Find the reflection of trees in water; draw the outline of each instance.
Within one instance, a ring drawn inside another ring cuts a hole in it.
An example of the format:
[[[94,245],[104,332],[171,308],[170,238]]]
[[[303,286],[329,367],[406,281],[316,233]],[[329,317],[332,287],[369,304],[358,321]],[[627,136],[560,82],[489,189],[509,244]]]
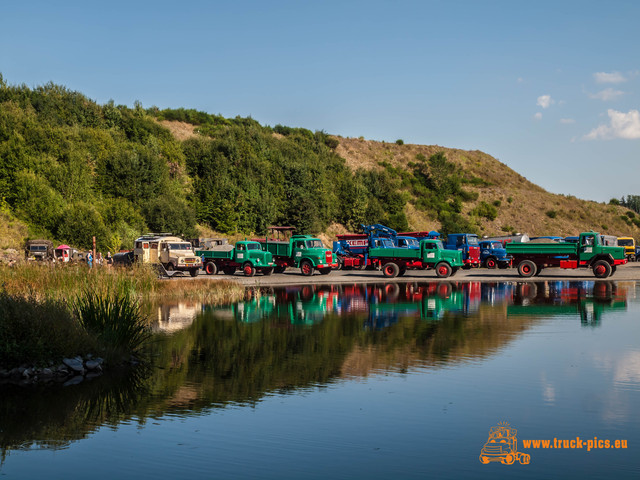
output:
[[[231,403],[254,404],[269,392],[286,393],[328,384],[346,376],[363,376],[383,370],[405,371],[417,367],[436,368],[485,357],[498,351],[532,325],[554,312],[547,307],[541,315],[533,308],[525,309],[522,305],[560,298],[571,304],[576,296],[570,289],[550,287],[549,283],[536,283],[535,293],[504,284],[468,284],[450,282],[437,284],[398,284],[398,288],[343,286],[338,290],[315,288],[269,291],[251,297],[242,312],[233,309],[209,310],[198,316],[190,326],[171,335],[158,334],[150,347],[149,356],[154,366],[146,370],[135,369],[124,376],[106,376],[74,387],[46,389],[42,387],[22,388],[3,386],[0,404],[0,445],[5,453],[8,448],[62,448],[75,439],[83,438],[99,425],[116,424],[126,419],[156,416],[172,413],[187,415]],[[603,301],[621,296],[606,290],[597,296]],[[513,306],[521,306],[527,315],[506,315]],[[594,297],[594,289],[587,288],[587,296]],[[299,305],[307,312],[300,317]],[[255,322],[256,313],[263,319]]]
[[[113,371],[108,374],[72,387],[34,385],[26,387],[8,384],[0,386],[0,447],[3,461],[9,449],[25,449],[40,448],[57,449],[66,448],[71,441],[84,438],[96,428],[105,424],[117,425],[122,420],[130,418],[140,402],[148,393],[148,385],[146,381],[151,370],[143,365],[132,369],[124,369],[119,372]]]

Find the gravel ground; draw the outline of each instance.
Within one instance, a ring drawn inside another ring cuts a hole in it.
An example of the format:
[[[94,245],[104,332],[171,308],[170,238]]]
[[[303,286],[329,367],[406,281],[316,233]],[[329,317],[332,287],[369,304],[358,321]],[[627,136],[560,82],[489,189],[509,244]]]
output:
[[[519,276],[516,269],[481,269],[461,270],[453,277],[446,279],[441,279],[437,277],[434,270],[409,270],[404,276],[393,279],[385,278],[381,271],[353,270],[336,270],[327,275],[322,275],[318,273],[308,277],[301,275],[299,269],[290,268],[285,273],[268,276],[257,274],[253,277],[245,277],[239,272],[232,276],[223,275],[209,276],[201,272],[198,278],[223,279],[232,279],[246,286],[266,286],[316,284],[333,284],[402,281],[472,281],[476,282],[519,281],[527,281],[596,280],[590,269],[583,269],[567,270],[556,268],[545,269],[541,275],[526,279]],[[634,262],[618,267],[616,273],[607,279],[611,281],[640,281],[640,262]],[[181,277],[182,280],[191,277]]]

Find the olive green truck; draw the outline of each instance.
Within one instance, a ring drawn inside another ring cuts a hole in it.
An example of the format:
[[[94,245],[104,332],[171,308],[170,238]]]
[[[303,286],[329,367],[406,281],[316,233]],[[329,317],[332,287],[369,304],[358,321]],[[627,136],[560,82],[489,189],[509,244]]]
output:
[[[260,243],[253,241],[238,241],[234,247],[226,243],[210,247],[210,248],[196,250],[196,254],[201,258],[205,272],[210,275],[215,275],[221,271],[227,275],[233,275],[240,268],[245,276],[253,276],[257,272],[266,275],[272,275],[275,265],[272,254],[262,250]]]
[[[306,276],[312,275],[316,270],[321,274],[325,275],[330,273],[332,269],[338,267],[337,259],[331,250],[324,247],[320,239],[307,235],[292,235],[288,241],[282,241],[270,239],[261,239],[259,240],[263,250],[271,253],[276,264],[275,273],[283,273],[287,267],[295,267],[300,268],[301,273]]]
[[[369,249],[369,257],[378,261],[385,277],[391,278],[404,275],[408,269],[435,269],[436,275],[441,278],[446,278],[455,274],[464,264],[461,251],[445,249],[441,240],[433,239],[425,239],[420,242],[420,249],[394,248],[386,247]]]
[[[541,243],[528,242],[524,243],[507,243],[506,248],[507,253],[513,257],[513,265],[517,267],[518,272],[521,277],[531,277],[539,274],[544,268],[555,267],[566,269],[591,268],[596,278],[606,278],[614,274],[617,266],[627,263],[624,247],[608,246],[603,245],[601,235],[595,232],[584,232],[579,235],[578,243],[563,242]]]

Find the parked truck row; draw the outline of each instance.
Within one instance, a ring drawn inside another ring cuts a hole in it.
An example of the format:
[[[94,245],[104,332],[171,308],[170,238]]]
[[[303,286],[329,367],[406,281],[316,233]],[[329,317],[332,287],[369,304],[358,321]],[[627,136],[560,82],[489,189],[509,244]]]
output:
[[[524,235],[478,239],[478,235],[467,233],[450,234],[443,240],[438,232],[397,232],[383,224],[361,225],[362,233],[338,235],[332,250],[325,248],[321,240],[313,236],[293,234],[294,227],[270,227],[267,237],[240,241],[233,245],[223,238],[188,241],[168,233],[147,234],[136,239],[132,251],[114,255],[114,264],[148,263],[159,265],[170,275],[176,271],[186,272],[195,278],[202,269],[209,275],[223,274],[232,276],[239,270],[246,276],[282,273],[291,268],[299,269],[302,275],[308,276],[316,272],[326,276],[334,269],[365,268],[379,270],[386,277],[402,276],[409,270],[434,270],[438,277],[445,278],[454,275],[461,268],[504,268],[515,267],[522,278],[538,275],[546,268],[557,267],[566,269],[591,268],[596,278],[605,278],[615,273],[617,266],[639,258],[633,237],[614,237],[587,231],[575,237],[545,237],[529,238]],[[25,247],[25,257],[30,260],[53,260],[66,261],[81,260],[83,254],[63,244],[54,250],[52,242],[45,240],[30,240]]]

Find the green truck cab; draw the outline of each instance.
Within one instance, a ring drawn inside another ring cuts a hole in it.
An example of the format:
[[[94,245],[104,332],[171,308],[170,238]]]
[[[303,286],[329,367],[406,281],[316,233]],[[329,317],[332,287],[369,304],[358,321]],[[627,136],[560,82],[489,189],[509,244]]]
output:
[[[609,246],[603,245],[601,235],[593,231],[581,233],[578,239],[578,243],[561,242],[543,243],[510,243],[506,245],[506,253],[513,256],[513,265],[517,267],[519,275],[527,278],[539,274],[544,268],[555,267],[566,269],[591,268],[596,278],[605,278],[614,274],[617,266],[627,263],[624,247]]]
[[[301,269],[301,273],[306,276],[310,276],[317,270],[323,275],[329,274],[333,268],[338,268],[338,261],[330,249],[325,248],[321,240],[309,235],[292,235],[288,241],[284,241],[269,239],[260,240],[263,250],[272,254],[276,267],[275,269],[276,273],[283,273],[287,267],[297,267]]]
[[[209,248],[196,250],[196,255],[201,257],[205,272],[210,275],[214,275],[221,271],[227,275],[233,275],[239,267],[241,268],[245,276],[253,276],[257,272],[267,275],[272,275],[275,265],[272,254],[267,251],[263,251],[259,241],[238,241],[235,246],[224,244],[217,246],[213,246]]]
[[[433,239],[425,239],[420,242],[420,249],[392,248],[371,248],[369,252],[369,257],[380,262],[384,276],[391,278],[404,275],[408,269],[427,269],[432,268],[436,270],[436,275],[441,278],[445,278],[453,275],[464,265],[461,252],[457,250],[449,250],[445,249],[441,240]]]

